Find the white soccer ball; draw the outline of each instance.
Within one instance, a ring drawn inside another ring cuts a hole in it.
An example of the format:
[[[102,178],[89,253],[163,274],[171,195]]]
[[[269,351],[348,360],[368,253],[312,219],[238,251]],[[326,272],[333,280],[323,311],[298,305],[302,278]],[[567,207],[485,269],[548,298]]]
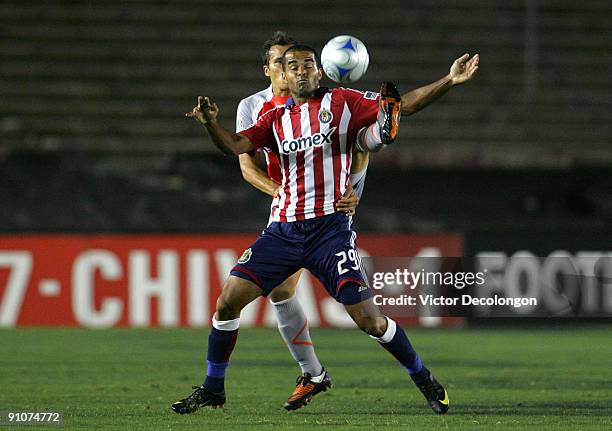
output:
[[[324,47],[321,54],[321,61],[324,72],[329,78],[335,82],[342,83],[350,83],[355,82],[361,78],[366,72],[369,64],[369,56],[365,45],[358,39],[352,36],[346,35],[342,35],[332,38]]]

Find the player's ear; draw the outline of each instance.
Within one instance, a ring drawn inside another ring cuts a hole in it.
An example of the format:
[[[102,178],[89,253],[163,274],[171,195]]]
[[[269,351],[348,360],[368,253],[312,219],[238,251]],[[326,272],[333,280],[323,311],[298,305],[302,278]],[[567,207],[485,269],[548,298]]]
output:
[[[323,77],[323,70],[319,67],[317,72],[318,76],[318,80],[321,80]]]
[[[264,65],[263,68],[264,75],[268,77],[270,76],[270,70],[268,66],[269,65]]]

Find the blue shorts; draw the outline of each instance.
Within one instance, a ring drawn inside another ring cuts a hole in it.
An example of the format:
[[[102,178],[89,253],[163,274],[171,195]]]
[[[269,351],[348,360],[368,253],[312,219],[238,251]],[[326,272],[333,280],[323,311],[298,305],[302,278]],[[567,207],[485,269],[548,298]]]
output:
[[[291,222],[271,222],[258,239],[245,251],[230,274],[253,282],[258,285],[266,296],[277,286],[301,268],[306,268],[320,281],[331,296],[339,302],[346,305],[355,304],[373,296],[355,244],[356,234],[351,228],[352,219],[341,212],[307,220]]]

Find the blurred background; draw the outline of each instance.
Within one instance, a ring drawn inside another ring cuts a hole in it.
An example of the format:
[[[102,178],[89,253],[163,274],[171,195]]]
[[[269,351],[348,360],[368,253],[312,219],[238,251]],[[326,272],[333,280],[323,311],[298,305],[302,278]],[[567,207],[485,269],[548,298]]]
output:
[[[360,232],[422,232],[536,228],[557,229],[606,229],[612,215],[612,40],[609,36],[612,6],[608,0],[569,1],[563,0],[347,1],[312,1],[296,7],[279,0],[241,1],[5,1],[0,6],[0,229],[4,232],[257,232],[266,220],[270,200],[243,182],[236,159],[219,155],[202,128],[182,116],[191,109],[198,94],[209,95],[219,103],[223,123],[232,129],[238,100],[268,86],[260,61],[261,44],[278,28],[319,49],[335,34],[352,34],[364,41],[370,53],[370,70],[354,88],[376,90],[381,80],[395,81],[402,93],[445,76],[453,60],[465,52],[481,54],[481,67],[475,80],[454,89],[434,105],[402,121],[400,138],[394,147],[374,157],[357,219]]]
[[[465,52],[481,55],[480,71],[470,83],[457,87],[424,111],[403,119],[396,145],[372,158],[364,196],[357,211],[356,226],[359,233],[388,235],[383,239],[364,236],[371,249],[394,250],[395,255],[414,255],[435,244],[447,254],[473,256],[482,251],[500,251],[508,255],[524,249],[540,257],[561,249],[577,257],[597,250],[596,256],[610,256],[612,211],[612,42],[612,1],[533,0],[311,1],[296,6],[280,0],[135,1],[5,0],[0,5],[0,223],[2,248],[35,254],[35,270],[26,301],[58,295],[64,283],[74,282],[79,253],[105,245],[94,241],[98,234],[184,234],[211,252],[231,248],[239,255],[267,221],[270,199],[243,181],[236,159],[219,154],[200,125],[184,117],[200,94],[212,97],[220,105],[222,123],[232,129],[239,100],[270,85],[262,73],[261,45],[277,28],[320,50],[333,35],[350,34],[362,39],[370,53],[370,69],[354,88],[376,90],[383,79],[396,82],[402,93],[445,76],[454,60]],[[75,235],[80,246],[60,263],[49,260],[68,247],[64,242],[45,242],[48,233]],[[110,245],[123,267],[141,262],[127,252],[152,238],[138,235],[126,246]],[[106,275],[110,288],[125,290],[127,274],[115,275],[110,265]],[[4,323],[10,326],[22,318],[16,308],[5,300]],[[151,254],[177,243],[173,238],[150,246]],[[582,261],[583,274],[593,275],[594,260]],[[100,310],[100,280],[97,276],[98,290],[90,311]],[[608,292],[606,307],[597,310],[612,314],[612,294]],[[31,316],[30,323],[49,323],[55,318]],[[224,260],[228,264],[214,269],[222,275],[236,256]],[[190,323],[207,324],[208,317],[200,314]],[[398,244],[420,243],[419,247],[398,248]],[[115,324],[118,320],[107,319],[99,325]],[[146,298],[158,296],[145,289]]]
[[[241,337],[231,361],[228,409],[178,418],[169,410],[170,403],[201,382],[207,331],[222,284],[243,250],[252,243],[268,219],[270,199],[243,181],[237,159],[219,154],[201,126],[183,116],[203,94],[219,103],[223,124],[232,129],[239,100],[270,85],[262,73],[261,46],[278,28],[319,50],[333,35],[350,34],[362,40],[370,52],[369,72],[354,88],[377,91],[381,81],[394,81],[402,93],[446,76],[453,60],[466,52],[481,55],[478,76],[416,115],[403,118],[397,144],[372,157],[364,193],[355,218],[361,256],[463,256],[490,271],[485,296],[537,297],[539,307],[500,310],[472,307],[466,317],[415,316],[396,319],[399,324],[441,329],[409,328],[410,339],[451,393],[454,413],[443,419],[446,427],[468,429],[610,429],[612,398],[610,325],[612,311],[612,0],[312,0],[294,3],[281,0],[1,0],[0,5],[0,329],[0,363],[0,411],[63,411],[66,429],[173,429],[204,424],[222,429],[292,429],[303,424],[330,429],[426,429],[440,427],[440,418],[426,414],[423,398],[403,381],[401,369],[372,340],[355,330],[315,328],[311,332],[319,355],[334,377],[335,388],[297,417],[280,409],[298,372],[279,336],[271,304],[260,298],[241,311]],[[297,292],[311,327],[351,327],[350,318],[311,276],[302,276]],[[158,326],[172,329],[133,329]]]

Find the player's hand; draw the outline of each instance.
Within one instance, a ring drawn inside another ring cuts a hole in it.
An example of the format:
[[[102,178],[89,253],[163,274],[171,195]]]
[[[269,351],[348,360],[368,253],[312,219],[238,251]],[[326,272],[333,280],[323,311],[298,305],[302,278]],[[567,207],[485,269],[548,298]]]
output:
[[[337,201],[336,207],[337,211],[345,213],[348,215],[354,215],[360,199],[352,189],[346,191],[342,198]]]
[[[198,96],[197,104],[192,111],[185,114],[186,117],[194,118],[195,119],[203,124],[206,124],[211,121],[215,121],[219,113],[219,109],[216,103],[210,101],[209,97]]]
[[[469,80],[472,78],[478,69],[479,61],[479,54],[475,54],[471,59],[468,53],[467,53],[462,56],[456,59],[452,65],[450,69],[450,74],[449,74],[453,84],[454,85],[460,84]]]

